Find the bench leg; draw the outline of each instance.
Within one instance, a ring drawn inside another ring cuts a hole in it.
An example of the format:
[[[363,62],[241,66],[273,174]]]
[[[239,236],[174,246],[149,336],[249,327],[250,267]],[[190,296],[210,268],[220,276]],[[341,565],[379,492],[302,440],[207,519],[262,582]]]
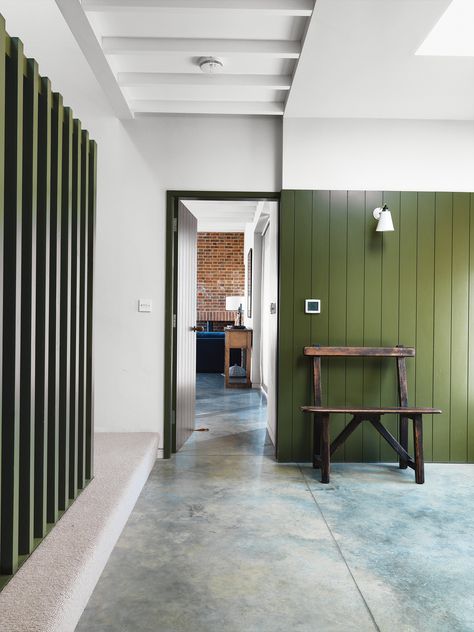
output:
[[[423,446],[422,419],[422,415],[415,415],[413,418],[413,428],[415,471],[415,479],[417,484],[424,484],[424,469]]]
[[[314,414],[313,417],[313,468],[320,468],[321,444],[321,420],[319,415]]]
[[[400,416],[399,425],[399,440],[400,444],[405,451],[408,451],[408,418],[406,417]],[[399,469],[407,469],[407,461],[400,456],[399,459]]]
[[[321,483],[329,483],[330,479],[330,443],[329,420],[329,414],[323,414],[321,418]]]

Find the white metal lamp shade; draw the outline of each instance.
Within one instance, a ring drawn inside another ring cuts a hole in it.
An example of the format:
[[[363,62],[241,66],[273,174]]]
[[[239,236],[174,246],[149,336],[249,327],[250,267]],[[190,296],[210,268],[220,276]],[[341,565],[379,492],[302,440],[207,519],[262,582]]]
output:
[[[244,309],[245,301],[245,297],[241,296],[230,296],[226,297],[226,311],[238,311],[240,307],[241,308]]]
[[[379,221],[375,232],[381,232],[394,231],[394,227],[391,214],[386,204],[383,205],[385,206],[374,209],[373,214],[374,218]]]

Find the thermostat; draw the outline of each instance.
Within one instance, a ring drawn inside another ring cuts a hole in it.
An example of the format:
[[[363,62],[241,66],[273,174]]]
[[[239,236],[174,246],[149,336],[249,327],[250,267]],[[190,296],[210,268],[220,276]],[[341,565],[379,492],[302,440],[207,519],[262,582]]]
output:
[[[319,314],[320,312],[321,303],[320,299],[306,299],[305,302],[305,313],[310,314]]]

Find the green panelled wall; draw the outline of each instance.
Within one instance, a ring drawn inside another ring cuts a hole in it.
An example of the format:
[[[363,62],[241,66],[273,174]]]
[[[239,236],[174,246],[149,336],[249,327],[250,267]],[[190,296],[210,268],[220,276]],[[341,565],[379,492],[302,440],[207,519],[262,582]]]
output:
[[[311,417],[299,412],[299,405],[311,402],[310,361],[302,355],[304,345],[406,345],[416,347],[416,358],[408,361],[409,400],[411,404],[441,407],[443,415],[424,418],[425,460],[448,462],[474,462],[474,335],[470,335],[474,325],[474,193],[323,191],[282,191],[280,213],[280,297],[278,417],[277,455],[280,461],[310,461]],[[388,405],[397,403],[395,363],[390,359],[331,359],[323,364],[323,390],[325,401],[331,405]],[[334,455],[334,460],[357,461],[395,461],[394,453],[369,424],[363,424]],[[376,233],[372,210],[386,201],[392,213],[396,232]],[[304,298],[321,298],[321,315],[304,314]],[[332,423],[333,436],[349,421],[341,416]],[[391,432],[397,433],[396,419],[385,417]]]
[[[6,33],[4,19],[0,16],[0,376],[1,394],[0,417],[0,588],[14,573],[93,476],[93,439],[92,292],[96,198],[96,146],[69,108],[64,107],[61,96],[52,92],[49,80],[40,76],[36,62],[25,57],[22,42]]]

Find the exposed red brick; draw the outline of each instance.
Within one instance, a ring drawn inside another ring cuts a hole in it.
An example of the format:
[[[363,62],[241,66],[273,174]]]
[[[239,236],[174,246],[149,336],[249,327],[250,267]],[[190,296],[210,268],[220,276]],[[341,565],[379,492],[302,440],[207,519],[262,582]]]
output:
[[[197,245],[197,312],[212,311],[225,311],[225,296],[243,296],[245,288],[244,243],[244,235],[240,233],[199,233]]]

